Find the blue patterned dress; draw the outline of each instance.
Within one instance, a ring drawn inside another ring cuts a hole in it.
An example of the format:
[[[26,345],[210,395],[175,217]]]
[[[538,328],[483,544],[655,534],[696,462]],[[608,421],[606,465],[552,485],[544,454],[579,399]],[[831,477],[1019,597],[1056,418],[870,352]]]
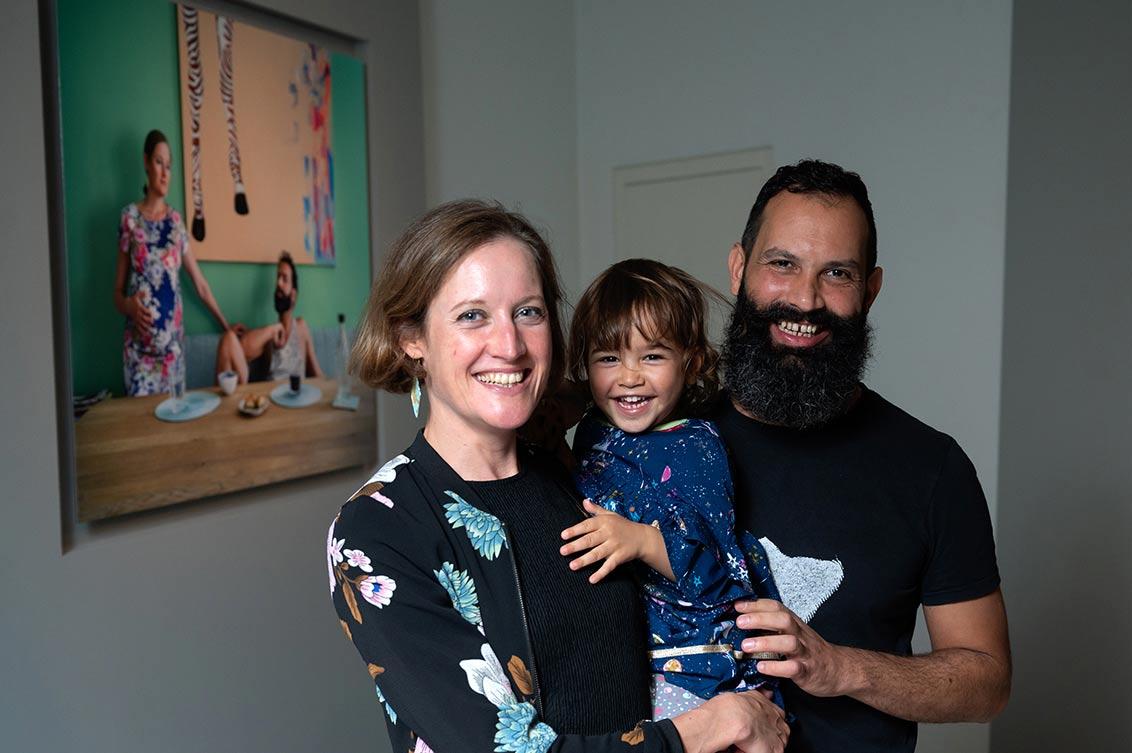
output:
[[[575,479],[580,491],[596,503],[635,522],[654,525],[661,531],[676,581],[671,581],[647,567],[642,567],[646,607],[651,637],[653,671],[666,681],[704,700],[724,691],[757,687],[771,681],[755,671],[755,660],[732,655],[747,632],[735,628],[735,600],[779,597],[762,545],[748,532],[735,530],[732,483],[725,447],[711,422],[693,418],[672,422],[647,432],[629,434],[606,422],[600,412],[590,411],[578,426],[573,449],[579,461]]]
[[[179,213],[171,207],[160,220],[149,220],[144,217],[136,204],[131,204],[122,210],[119,229],[119,251],[128,257],[128,271],[125,295],[129,297],[141,292],[146,306],[155,320],[150,332],[138,332],[128,317],[125,323],[123,342],[123,369],[126,394],[131,397],[160,394],[169,390],[171,377],[184,374],[183,321],[179,276],[184,254],[188,247],[188,236]]]

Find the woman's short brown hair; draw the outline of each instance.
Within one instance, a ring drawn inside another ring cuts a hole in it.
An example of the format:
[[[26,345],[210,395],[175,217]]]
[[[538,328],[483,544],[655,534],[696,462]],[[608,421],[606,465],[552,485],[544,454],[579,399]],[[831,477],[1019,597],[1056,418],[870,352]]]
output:
[[[598,351],[617,351],[628,347],[634,328],[650,341],[666,341],[684,352],[684,367],[687,384],[680,402],[681,409],[693,413],[702,411],[717,398],[719,390],[719,353],[708,340],[707,332],[710,298],[726,305],[726,301],[718,292],[681,269],[648,259],[628,259],[612,265],[593,281],[579,300],[570,326],[567,373],[572,381],[582,383],[588,381],[588,362],[591,354]]]
[[[553,390],[561,379],[565,350],[559,309],[561,294],[556,268],[548,245],[524,216],[506,210],[500,203],[475,200],[459,200],[438,206],[413,223],[393,245],[372,288],[351,355],[349,369],[369,386],[395,393],[408,393],[414,378],[426,376],[420,364],[407,356],[401,346],[402,341],[421,335],[429,306],[448,275],[466,255],[483,245],[502,238],[511,238],[521,243],[531,254],[540,279],[552,337],[552,360],[548,390]]]

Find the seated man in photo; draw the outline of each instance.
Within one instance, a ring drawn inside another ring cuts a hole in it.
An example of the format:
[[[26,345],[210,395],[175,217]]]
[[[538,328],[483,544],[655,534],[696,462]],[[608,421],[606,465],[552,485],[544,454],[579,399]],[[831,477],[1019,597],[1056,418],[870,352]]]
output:
[[[240,385],[253,381],[286,379],[295,373],[310,377],[322,377],[323,373],[316,356],[310,331],[306,321],[294,315],[298,292],[297,270],[291,255],[285,251],[281,254],[277,267],[274,301],[279,322],[249,330],[240,335],[231,330],[224,333],[218,346],[216,372],[236,371]]]

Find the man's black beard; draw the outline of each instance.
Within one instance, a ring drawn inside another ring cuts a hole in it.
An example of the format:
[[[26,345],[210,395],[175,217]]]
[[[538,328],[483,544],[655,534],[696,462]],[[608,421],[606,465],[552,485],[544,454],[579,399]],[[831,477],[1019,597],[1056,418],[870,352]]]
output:
[[[292,301],[290,295],[284,295],[277,289],[274,295],[274,304],[276,312],[280,314],[287,312],[291,307]]]
[[[827,423],[847,410],[863,374],[870,354],[871,331],[865,312],[851,317],[839,317],[825,309],[803,312],[791,306],[776,304],[761,309],[747,297],[745,286],[740,289],[722,350],[724,383],[732,399],[747,412],[765,422],[797,429],[807,429]],[[811,323],[831,332],[825,342],[806,348],[787,348],[772,341],[770,328],[781,321]]]

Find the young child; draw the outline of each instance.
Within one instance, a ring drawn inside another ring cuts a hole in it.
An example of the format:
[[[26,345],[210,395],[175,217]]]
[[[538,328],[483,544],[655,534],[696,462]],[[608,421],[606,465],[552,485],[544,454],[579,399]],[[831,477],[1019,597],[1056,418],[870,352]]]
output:
[[[649,567],[642,569],[654,679],[654,717],[670,718],[723,691],[770,686],[780,703],[776,683],[755,670],[758,657],[742,654],[738,647],[746,632],[735,627],[735,601],[765,597],[779,599],[763,547],[749,532],[735,532],[732,482],[725,448],[712,423],[693,417],[718,396],[717,353],[707,340],[707,294],[715,293],[685,272],[652,260],[634,259],[613,264],[590,285],[579,302],[570,328],[568,373],[574,381],[587,382],[594,402],[577,428],[574,440],[575,480],[584,496],[591,518],[562,532],[564,556],[588,550],[569,564],[574,569],[605,560],[590,579],[594,584],[623,562],[638,559]]]

